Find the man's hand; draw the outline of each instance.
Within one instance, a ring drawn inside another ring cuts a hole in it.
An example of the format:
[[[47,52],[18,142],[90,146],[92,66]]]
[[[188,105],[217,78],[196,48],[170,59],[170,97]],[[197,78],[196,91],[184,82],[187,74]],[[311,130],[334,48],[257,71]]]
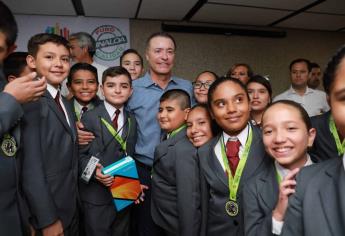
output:
[[[4,91],[5,92],[11,95],[16,98],[17,101],[22,104],[25,103],[36,100],[41,96],[42,96],[45,91],[47,86],[45,77],[43,77],[38,80],[34,80],[37,75],[36,71],[29,74],[18,78],[10,82],[5,86]]]
[[[97,180],[107,187],[111,186],[113,182],[114,178],[113,176],[107,175],[103,175],[101,171],[103,167],[102,165],[98,163],[96,168],[96,172],[95,176]]]
[[[64,236],[62,223],[60,222],[62,221],[58,220],[57,221],[50,225],[42,229],[42,232],[43,236]]]
[[[95,137],[93,133],[92,132],[84,131],[84,126],[81,122],[77,122],[76,124],[77,128],[77,132],[79,145],[86,145],[90,143]]]

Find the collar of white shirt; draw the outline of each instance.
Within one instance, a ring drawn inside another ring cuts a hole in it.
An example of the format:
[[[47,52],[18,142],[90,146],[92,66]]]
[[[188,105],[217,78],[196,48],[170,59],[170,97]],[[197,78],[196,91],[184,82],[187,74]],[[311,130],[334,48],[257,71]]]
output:
[[[112,120],[113,120],[115,115],[115,111],[118,109],[116,108],[112,105],[106,101],[104,99],[104,104],[107,111],[111,119]],[[120,112],[120,116],[123,116],[124,107],[123,105],[120,109],[119,107]]]
[[[57,89],[51,85],[49,84],[47,84],[47,89],[50,94],[53,98],[54,100],[58,92],[58,89]]]
[[[303,94],[305,95],[311,93],[312,93],[315,91],[307,86],[306,89],[305,93]],[[297,94],[297,92],[292,88],[294,87],[290,86],[289,93],[290,94]]]
[[[276,161],[274,162],[275,164],[276,170],[277,170],[279,175],[284,179],[286,175],[290,172],[290,170],[285,168],[282,166]],[[307,155],[307,160],[305,164],[304,163],[304,167],[308,166],[313,164],[313,163],[308,153]]]

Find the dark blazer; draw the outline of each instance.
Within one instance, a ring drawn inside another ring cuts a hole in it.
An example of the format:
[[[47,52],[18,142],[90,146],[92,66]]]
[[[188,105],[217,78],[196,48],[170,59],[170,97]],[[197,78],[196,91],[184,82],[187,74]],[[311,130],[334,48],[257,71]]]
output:
[[[21,222],[19,210],[18,180],[20,170],[18,160],[18,154],[13,157],[7,157],[0,149],[0,222],[0,235],[22,235]],[[9,133],[15,139],[19,150],[20,146],[20,134],[19,121],[23,114],[22,106],[10,95],[6,93],[0,92],[0,146],[1,144],[5,133]]]
[[[182,129],[179,133],[163,142],[156,147],[154,156],[152,182],[151,213],[153,219],[156,224],[173,234],[181,236],[199,236],[199,230],[201,221],[200,202],[199,170],[196,149],[188,139],[186,135],[186,130]]]
[[[328,112],[324,113],[324,114],[312,117],[311,118],[312,125],[317,131],[316,137],[314,141],[313,145],[309,152],[313,161],[318,162],[326,160],[333,157],[339,157],[335,141],[331,132],[330,133],[329,124],[329,120],[331,113],[329,110]]]
[[[243,226],[244,224],[242,202],[241,203],[243,187],[247,184],[249,179],[259,173],[266,163],[265,154],[260,131],[257,127],[252,126],[253,134],[253,138],[248,157],[247,162],[242,174],[237,195],[237,202],[239,206],[239,213],[236,217],[231,217],[226,213],[225,206],[227,201],[229,201],[229,197],[228,178],[217,158],[214,149],[221,136],[221,134],[212,139],[198,150],[198,155],[200,164],[202,209],[202,229],[201,234],[221,236],[236,235],[243,235],[244,231]]]
[[[297,185],[296,192],[289,200],[289,206],[285,217],[282,235],[287,236],[303,235],[308,236],[336,236],[345,235],[345,227],[344,223],[345,217],[345,173],[342,158],[332,158],[330,160],[304,168],[297,177]]]
[[[23,106],[24,112],[22,127],[23,146],[22,167],[22,186],[31,214],[30,220],[35,229],[41,229],[51,224],[57,220],[61,220],[64,228],[68,227],[76,214],[77,198],[77,159],[78,157],[77,150],[76,129],[73,120],[73,114],[69,107],[65,98],[62,98],[70,123],[69,127],[65,116],[59,109],[54,100],[47,90],[44,95],[37,101],[28,103]]]
[[[68,104],[73,112],[74,120],[77,121],[78,121],[78,118],[76,113],[74,103],[75,99],[73,96],[72,98],[68,100]],[[102,99],[101,101],[97,95],[94,99],[92,99],[90,103],[95,107],[102,103]]]
[[[100,164],[105,167],[119,160],[125,156],[125,154],[121,148],[120,144],[116,140],[101,121],[101,117],[107,120],[111,125],[112,123],[111,119],[104,105],[104,102],[103,102],[92,110],[85,113],[82,118],[82,122],[87,130],[91,132],[95,135],[95,139],[89,144],[80,147],[80,157],[79,162],[80,166],[79,170],[80,174],[85,168],[91,156],[96,155],[100,160]],[[91,178],[90,182],[87,184],[81,180],[79,185],[80,189],[80,194],[81,200],[94,204],[111,204],[112,200],[111,194],[108,188],[94,178]],[[124,109],[124,120],[125,124],[122,131],[122,138],[127,141],[127,154],[133,157],[136,140],[136,121],[133,115]],[[130,124],[130,131],[129,128],[129,122]]]
[[[272,235],[272,212],[275,207],[277,203],[279,192],[279,184],[278,184],[275,166],[272,159],[269,164],[256,176],[250,180],[243,190],[243,212],[245,221],[244,222],[244,234],[250,236],[265,236]],[[267,156],[266,158],[271,158]]]

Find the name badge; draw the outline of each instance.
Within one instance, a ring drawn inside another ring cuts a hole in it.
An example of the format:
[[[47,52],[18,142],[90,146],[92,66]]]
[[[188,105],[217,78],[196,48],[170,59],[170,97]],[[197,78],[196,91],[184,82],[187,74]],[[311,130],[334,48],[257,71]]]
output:
[[[81,179],[85,182],[88,183],[90,180],[96,168],[96,166],[99,162],[100,160],[97,158],[93,156],[92,155],[87,165],[83,171],[81,175]]]

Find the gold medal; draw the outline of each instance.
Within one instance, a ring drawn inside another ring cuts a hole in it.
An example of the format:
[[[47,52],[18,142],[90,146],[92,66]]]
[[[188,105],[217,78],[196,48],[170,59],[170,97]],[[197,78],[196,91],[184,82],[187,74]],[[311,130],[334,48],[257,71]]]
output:
[[[17,151],[17,147],[16,142],[14,138],[15,137],[10,136],[9,134],[5,134],[4,136],[1,144],[1,148],[3,152],[6,156],[11,157],[15,156],[15,155]]]
[[[228,215],[233,217],[237,215],[238,213],[238,205],[235,201],[229,200],[230,201],[226,202],[225,207],[225,209]]]

